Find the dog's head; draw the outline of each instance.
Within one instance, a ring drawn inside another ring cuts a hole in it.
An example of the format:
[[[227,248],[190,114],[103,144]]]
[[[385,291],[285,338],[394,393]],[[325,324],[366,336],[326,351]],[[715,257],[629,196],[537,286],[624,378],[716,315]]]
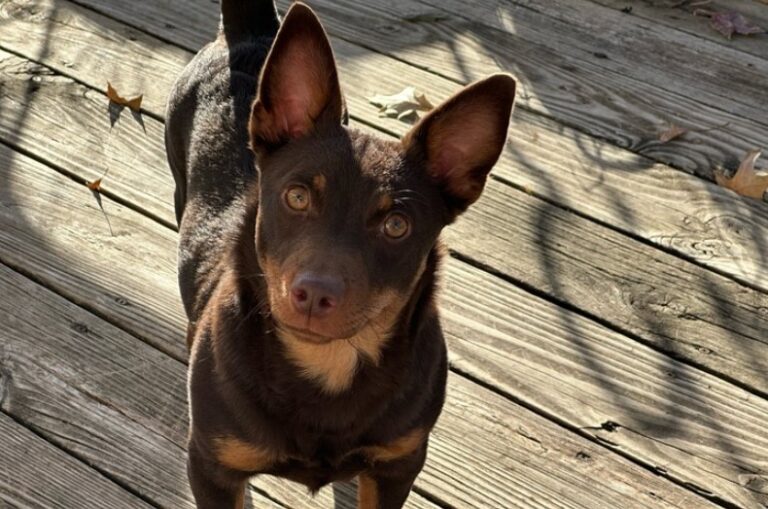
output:
[[[251,145],[257,156],[260,174],[256,242],[258,257],[267,284],[270,310],[279,327],[306,341],[319,342],[352,337],[369,326],[384,334],[408,299],[423,272],[429,252],[433,250],[441,230],[480,196],[488,173],[500,155],[505,140],[515,91],[515,81],[507,75],[496,75],[465,88],[424,117],[400,142],[371,136],[342,126],[344,106],[332,50],[325,32],[313,12],[307,6],[295,3],[285,18],[264,66],[249,126]]]

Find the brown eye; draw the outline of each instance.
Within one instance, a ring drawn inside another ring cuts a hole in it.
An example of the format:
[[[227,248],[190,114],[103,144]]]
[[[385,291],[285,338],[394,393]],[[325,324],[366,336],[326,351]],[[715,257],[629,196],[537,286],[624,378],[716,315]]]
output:
[[[393,239],[400,239],[404,237],[409,233],[410,225],[407,217],[402,214],[396,213],[391,213],[385,220],[382,227],[384,234]]]
[[[308,189],[303,186],[296,185],[288,188],[284,195],[284,199],[289,208],[298,211],[304,211],[308,209],[310,202],[310,194]]]

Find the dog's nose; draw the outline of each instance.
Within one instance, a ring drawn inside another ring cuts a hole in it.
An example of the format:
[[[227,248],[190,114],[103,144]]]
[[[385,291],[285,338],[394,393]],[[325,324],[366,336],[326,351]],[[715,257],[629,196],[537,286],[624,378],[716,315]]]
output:
[[[309,272],[298,273],[294,279],[291,289],[291,301],[296,311],[303,314],[320,318],[334,312],[340,302],[345,290],[345,284],[340,277],[328,275],[322,275]]]

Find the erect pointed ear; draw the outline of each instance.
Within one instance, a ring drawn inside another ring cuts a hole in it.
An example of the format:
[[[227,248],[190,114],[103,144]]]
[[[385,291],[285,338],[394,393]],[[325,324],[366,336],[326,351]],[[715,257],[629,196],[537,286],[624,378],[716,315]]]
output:
[[[404,138],[402,142],[408,157],[422,164],[431,178],[439,185],[454,217],[462,212],[480,196],[488,174],[500,155],[506,140],[511,112],[515,97],[516,81],[508,74],[497,74],[466,87],[425,116]]]
[[[252,147],[259,152],[307,134],[322,123],[341,124],[343,103],[334,57],[327,35],[313,11],[306,4],[296,3],[289,9],[275,39],[262,71],[257,96],[253,105],[249,128]]]

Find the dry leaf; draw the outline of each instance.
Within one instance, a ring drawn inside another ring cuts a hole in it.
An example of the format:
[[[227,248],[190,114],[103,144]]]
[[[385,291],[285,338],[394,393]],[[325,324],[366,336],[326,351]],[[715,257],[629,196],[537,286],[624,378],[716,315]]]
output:
[[[679,126],[672,123],[669,128],[661,133],[658,138],[661,143],[666,143],[675,139],[687,133],[688,129]]]
[[[404,121],[409,117],[413,118],[418,116],[417,111],[428,111],[435,108],[427,99],[425,94],[419,92],[413,87],[407,87],[399,93],[390,96],[378,95],[368,98],[369,102],[379,107],[379,116],[384,117],[394,117]]]
[[[114,103],[122,106],[126,106],[130,109],[135,112],[139,112],[140,111],[143,95],[140,95],[131,99],[127,99],[120,96],[114,87],[108,82],[107,95],[110,101]]]
[[[101,181],[102,183],[102,177],[91,182],[87,182],[86,185],[91,191],[98,192],[100,191]]]
[[[734,34],[745,35],[764,33],[766,31],[760,27],[753,25],[741,14],[735,11],[709,11],[710,19],[710,25],[717,31],[730,40]]]
[[[753,150],[748,153],[742,161],[736,173],[729,179],[724,176],[721,171],[715,171],[715,178],[717,183],[721,186],[732,190],[741,195],[762,200],[765,193],[768,188],[768,174],[761,174],[757,173],[754,166],[761,153],[761,150]]]

